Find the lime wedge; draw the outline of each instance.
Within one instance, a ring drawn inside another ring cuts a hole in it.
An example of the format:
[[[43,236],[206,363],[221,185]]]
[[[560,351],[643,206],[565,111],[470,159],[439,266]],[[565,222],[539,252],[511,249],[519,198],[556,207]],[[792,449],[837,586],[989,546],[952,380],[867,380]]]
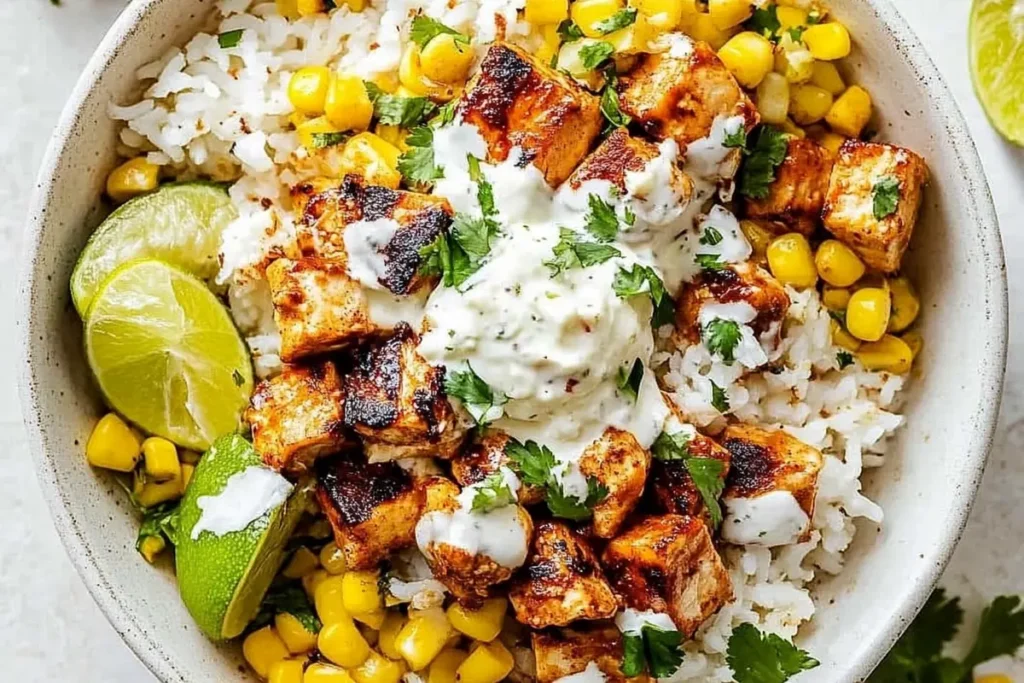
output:
[[[1024,0],[973,0],[969,35],[970,65],[976,92],[992,124],[1005,137],[1014,143],[1024,145]]]
[[[85,322],[86,357],[100,388],[111,407],[144,430],[163,437],[192,450],[205,450],[218,436],[239,430],[241,413],[248,402],[253,386],[252,366],[248,351],[224,306],[202,281],[160,260],[133,261],[117,269],[96,293]]]
[[[243,474],[250,468],[263,468],[262,460],[247,440],[238,435],[228,435],[217,440],[198,464],[180,506],[180,516],[176,534],[176,572],[182,600],[203,632],[214,640],[230,639],[240,635],[259,610],[263,597],[282,564],[286,544],[308,504],[306,488],[295,486],[285,501],[249,523],[244,529],[218,535],[204,530],[193,538],[193,530],[203,514],[199,498],[223,495],[232,476]],[[233,493],[248,493],[243,487]],[[245,508],[247,501],[242,500],[238,505]]]
[[[85,315],[99,286],[120,265],[137,258],[157,258],[173,264],[203,279],[211,279],[218,270],[218,254],[222,231],[238,214],[225,189],[218,184],[197,182],[165,185],[155,192],[133,199],[117,209],[95,231],[80,255],[71,279],[71,291],[74,304],[80,315]]]

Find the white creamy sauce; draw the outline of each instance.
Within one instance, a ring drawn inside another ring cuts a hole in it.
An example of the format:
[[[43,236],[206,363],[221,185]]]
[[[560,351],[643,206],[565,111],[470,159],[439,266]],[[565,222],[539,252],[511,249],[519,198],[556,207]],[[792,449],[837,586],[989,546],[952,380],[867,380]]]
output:
[[[698,318],[698,323],[701,330],[705,345],[707,344],[707,332],[709,324],[716,320],[732,321],[738,323],[740,332],[740,338],[733,351],[735,361],[750,369],[754,369],[763,365],[769,361],[768,356],[749,324],[756,318],[757,312],[749,303],[743,302],[720,303],[709,302],[702,305]],[[716,352],[715,357],[721,357]]]
[[[196,541],[204,530],[218,537],[246,529],[251,524],[278,507],[286,501],[293,487],[284,477],[274,471],[258,466],[251,466],[233,475],[228,479],[223,490],[215,496],[200,496],[196,502],[202,513],[191,531],[191,538]]]
[[[596,662],[591,661],[583,671],[556,679],[555,683],[606,683],[607,677],[601,670]]]
[[[722,538],[727,542],[739,545],[757,545],[771,547],[796,543],[808,528],[811,521],[791,492],[784,490],[776,490],[753,498],[727,497],[722,498],[725,514],[721,529]]]
[[[746,123],[742,116],[732,116],[718,115],[713,122],[711,131],[707,137],[695,141],[689,144],[686,151],[686,159],[687,169],[695,178],[710,181],[733,177],[738,169],[741,154],[740,149],[725,147],[726,136],[736,134]]]
[[[685,434],[690,440],[697,436],[697,428],[691,424],[684,423],[677,418],[674,414],[670,414],[665,422],[663,431],[670,436],[674,436],[681,433]]]
[[[689,37],[681,33],[673,33],[668,36],[669,45],[668,56],[674,59],[684,59],[693,54],[693,44]]]
[[[416,330],[421,324],[429,292],[425,290],[418,291],[408,296],[398,296],[385,289],[367,289],[364,293],[367,299],[369,317],[374,324],[385,329],[391,329],[395,327],[401,322],[407,322]]]
[[[700,254],[709,254],[718,256],[720,261],[727,263],[741,263],[746,261],[752,256],[752,248],[743,233],[735,216],[726,207],[715,205],[699,225],[699,232],[705,243],[695,247]],[[708,235],[709,228],[713,228],[717,235],[721,235],[721,241],[716,244],[711,244]]]
[[[650,611],[640,611],[630,608],[626,608],[618,613],[615,618],[615,624],[623,635],[641,635],[643,626],[648,625],[664,630],[671,631],[678,630],[671,618],[667,614]]]
[[[648,163],[641,172],[626,171],[625,180],[626,191],[631,200],[629,204],[640,221],[655,226],[663,226],[676,222],[682,216],[686,206],[672,185],[673,173],[676,169],[679,156],[679,149],[675,140],[667,140],[659,144],[659,155]]]
[[[392,219],[383,218],[371,221],[362,220],[351,223],[345,228],[343,236],[347,259],[346,270],[351,277],[368,289],[384,289],[379,280],[386,275],[386,260],[382,251],[389,243],[399,229],[398,223]]]

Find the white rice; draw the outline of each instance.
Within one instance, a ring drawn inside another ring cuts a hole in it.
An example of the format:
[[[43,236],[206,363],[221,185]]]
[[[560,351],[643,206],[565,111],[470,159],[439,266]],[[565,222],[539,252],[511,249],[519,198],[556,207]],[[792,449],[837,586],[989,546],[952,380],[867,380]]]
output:
[[[259,267],[271,248],[287,249],[294,235],[287,188],[316,171],[303,166],[305,154],[287,120],[292,111],[285,92],[290,76],[298,67],[320,63],[368,77],[396,71],[413,15],[420,10],[485,42],[495,38],[504,22],[506,38],[530,45],[529,26],[516,18],[526,0],[389,0],[383,12],[381,0],[360,14],[343,7],[332,13],[289,22],[277,15],[274,2],[221,0],[211,29],[136,72],[146,88],[139,102],[110,107],[110,115],[126,123],[119,139],[125,156],[143,154],[177,178],[206,177],[234,182],[229,195],[240,212],[223,237],[220,283],[228,285],[231,312],[247,337],[260,377],[278,372],[280,341],[273,323],[269,292]],[[773,549],[728,547],[723,554],[732,576],[737,599],[708,621],[686,648],[686,660],[672,681],[732,681],[724,655],[730,633],[740,623],[748,622],[790,638],[816,611],[810,583],[820,571],[833,575],[843,569],[843,553],[854,538],[856,517],[880,524],[883,511],[860,493],[861,469],[882,465],[886,440],[904,421],[894,410],[902,377],[866,371],[858,362],[838,372],[828,316],[815,291],[788,291],[792,300],[783,341],[773,360],[778,374],[766,371],[743,375],[743,366],[716,364],[701,343],[684,349],[669,348],[669,328],[661,331],[663,350],[654,361],[677,403],[712,433],[725,424],[711,404],[711,380],[727,391],[732,415],[742,421],[779,426],[826,453],[809,542]],[[220,48],[216,34],[236,29],[245,31],[237,48]]]

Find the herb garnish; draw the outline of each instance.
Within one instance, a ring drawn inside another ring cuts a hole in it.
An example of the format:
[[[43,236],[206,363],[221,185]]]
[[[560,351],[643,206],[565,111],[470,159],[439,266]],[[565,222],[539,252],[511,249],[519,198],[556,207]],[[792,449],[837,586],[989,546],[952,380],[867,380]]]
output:
[[[613,206],[597,195],[591,194],[588,200],[590,211],[586,218],[586,228],[588,232],[601,242],[609,242],[615,239],[619,231],[619,219]]]
[[[634,264],[630,270],[620,267],[613,281],[613,289],[620,298],[627,298],[643,293],[649,293],[654,307],[654,312],[652,318],[652,326],[657,327],[669,324],[673,321],[675,314],[674,302],[667,292],[663,282],[655,270],[651,267],[638,264]]]
[[[651,447],[652,456],[659,461],[682,461],[709,513],[713,526],[720,524],[722,519],[722,513],[719,500],[725,485],[723,474],[725,466],[723,461],[713,458],[692,456],[689,449],[690,437],[685,431],[672,434],[662,432]]]
[[[585,35],[577,24],[570,19],[566,19],[561,22],[557,29],[558,34],[563,42],[573,42],[577,40],[582,39]]]
[[[617,378],[617,387],[621,393],[635,403],[638,399],[638,395],[643,378],[645,369],[641,359],[637,358],[630,367],[628,371],[625,366],[619,368]]]
[[[611,127],[624,127],[629,125],[633,119],[630,116],[622,112],[620,106],[620,101],[616,85],[617,83],[617,77],[612,73],[606,77],[606,84],[602,92],[600,102],[600,110]]]
[[[430,244],[420,249],[419,254],[421,258],[420,273],[426,276],[441,275],[443,284],[449,287],[459,287],[482,266],[485,258],[489,255],[491,241],[498,233],[498,224],[491,220],[481,217],[469,217],[464,214],[457,214],[450,230],[446,233],[441,234]]]
[[[593,28],[601,35],[607,35],[621,29],[628,27],[636,22],[638,11],[636,8],[626,8],[620,10],[610,17],[595,24]]]
[[[514,504],[516,500],[515,494],[511,489],[506,479],[499,471],[488,476],[484,480],[472,486],[475,493],[472,503],[472,512],[487,513],[499,508]]]
[[[320,133],[311,133],[311,144],[314,149],[320,149],[328,147],[335,146],[342,144],[350,137],[349,134],[342,132],[324,132]]]
[[[892,176],[885,176],[875,183],[872,190],[873,204],[873,215],[878,220],[882,220],[895,213],[897,209],[900,198],[900,183],[898,179]]]
[[[177,502],[173,503],[165,503],[143,510],[143,516],[136,543],[136,548],[141,554],[143,542],[150,537],[161,538],[166,544],[176,545],[176,533],[179,520],[179,507]]]
[[[623,675],[632,678],[649,671],[651,678],[666,678],[671,676],[677,671],[683,660],[682,633],[676,630],[666,630],[645,622],[639,634],[626,633],[623,637],[623,659],[621,667]]]
[[[734,674],[735,683],[783,683],[796,674],[818,667],[820,662],[788,641],[774,634],[762,634],[753,624],[745,623],[735,628],[730,636],[727,648],[727,661]]]
[[[584,268],[602,263],[612,258],[621,257],[621,252],[616,248],[610,245],[591,242],[582,240],[581,236],[571,230],[563,228],[560,231],[560,242],[553,248],[554,258],[543,263],[551,270],[553,278],[565,270]]]
[[[722,258],[717,254],[695,254],[695,262],[700,266],[702,270],[709,271],[720,271],[725,268],[725,264],[720,259]]]
[[[722,242],[723,236],[719,230],[713,226],[708,225],[699,240],[699,244],[703,245],[714,246]]]
[[[781,23],[778,17],[777,7],[774,3],[762,8],[755,8],[752,15],[744,24],[745,29],[759,34],[773,42],[778,42]]]
[[[854,363],[853,355],[849,351],[842,350],[837,353],[836,358],[839,370],[842,370]]]
[[[495,418],[489,414],[493,408],[499,408],[505,404],[508,399],[503,393],[494,391],[483,379],[481,379],[467,362],[467,370],[462,372],[450,371],[446,374],[444,385],[446,393],[459,399],[478,425],[484,425]]]
[[[586,500],[582,501],[575,497],[567,494],[555,475],[554,471],[558,463],[553,453],[546,446],[542,446],[533,441],[528,441],[524,444],[510,438],[505,447],[506,454],[524,484],[544,488],[546,503],[552,515],[574,521],[583,521],[592,516],[592,508],[607,497],[609,490],[592,477],[587,478],[588,491]]]
[[[377,85],[368,81],[364,82],[369,97],[374,106],[374,115],[381,124],[399,126],[405,128],[411,128],[421,125],[432,117],[437,111],[437,106],[426,97],[400,97],[386,93]]]
[[[454,36],[456,43],[466,45],[470,44],[470,37],[459,32],[432,18],[420,15],[413,20],[410,33],[410,39],[422,48],[439,35],[450,35]]]
[[[610,43],[605,41],[596,41],[582,47],[578,53],[584,68],[590,70],[597,69],[614,54],[615,50],[614,46]]]
[[[481,169],[480,160],[470,154],[468,157],[469,173],[471,180],[477,184],[478,189],[477,194],[482,213],[485,218],[492,218],[498,214],[496,207],[494,198],[493,187],[489,181],[487,181]]]
[[[224,49],[228,49],[236,47],[240,44],[244,31],[243,29],[237,29],[218,34],[218,45]]]
[[[706,347],[712,355],[718,355],[727,364],[731,365],[735,360],[735,350],[742,338],[742,330],[738,321],[716,318],[708,322],[701,332]]]
[[[435,164],[435,156],[433,148],[434,132],[430,126],[420,126],[412,130],[407,137],[405,143],[410,148],[399,157],[398,169],[407,182],[414,184],[429,184],[438,179],[443,177],[443,171]]]
[[[746,152],[746,157],[740,173],[739,184],[740,193],[752,199],[765,199],[769,196],[771,184],[775,181],[777,168],[783,163],[788,152],[788,135],[769,125],[762,125],[756,133],[753,147]]]
[[[745,128],[741,125],[737,130],[731,133],[727,132],[722,145],[727,148],[737,148],[747,152],[747,133]]]
[[[289,582],[272,588],[267,594],[262,603],[258,614],[249,625],[250,630],[260,627],[271,622],[278,613],[287,613],[296,618],[309,633],[316,634],[321,630],[322,624],[315,612],[305,591],[297,582]]]
[[[712,380],[709,380],[712,388],[712,406],[722,414],[726,413],[731,407],[726,391]]]

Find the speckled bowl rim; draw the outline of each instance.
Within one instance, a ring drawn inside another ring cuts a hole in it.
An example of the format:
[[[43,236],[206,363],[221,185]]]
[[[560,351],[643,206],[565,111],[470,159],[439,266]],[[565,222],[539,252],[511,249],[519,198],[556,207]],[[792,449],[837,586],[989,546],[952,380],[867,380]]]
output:
[[[983,377],[993,401],[979,407],[969,458],[971,476],[958,500],[952,503],[955,522],[947,528],[942,544],[936,545],[909,598],[899,607],[892,622],[881,625],[855,661],[850,661],[835,683],[853,683],[866,678],[924,604],[938,580],[964,530],[994,438],[1005,370],[1008,329],[1008,298],[1004,255],[994,206],[981,161],[962,114],[946,82],[903,17],[888,0],[867,0],[879,25],[892,36],[901,55],[926,84],[930,103],[938,110],[966,179],[973,179],[965,192],[972,202],[968,209],[983,245],[992,315],[997,327],[991,348],[996,350]],[[43,160],[30,210],[26,236],[25,258],[19,288],[22,307],[17,321],[19,341],[19,389],[30,447],[41,488],[70,559],[105,616],[137,656],[161,681],[179,680],[182,672],[131,609],[126,597],[115,592],[97,567],[85,535],[65,504],[50,455],[44,449],[44,426],[40,420],[42,392],[30,361],[32,343],[43,324],[31,307],[37,279],[46,275],[38,270],[41,231],[47,208],[52,199],[57,163],[74,141],[71,134],[87,95],[145,15],[162,0],[134,0],[118,18],[89,61],[62,114]]]

